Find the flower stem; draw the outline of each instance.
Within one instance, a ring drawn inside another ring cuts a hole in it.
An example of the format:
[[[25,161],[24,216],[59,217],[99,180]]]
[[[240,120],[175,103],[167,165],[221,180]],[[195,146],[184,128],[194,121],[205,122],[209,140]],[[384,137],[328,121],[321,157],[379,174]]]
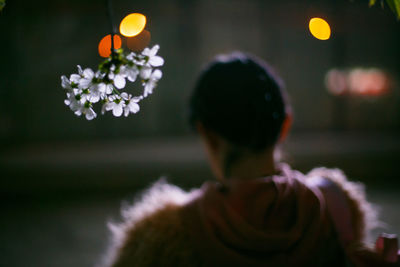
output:
[[[121,93],[113,87],[113,92],[119,95],[121,95]]]
[[[115,55],[114,40],[114,36],[116,32],[115,27],[113,20],[112,4],[112,0],[106,0],[108,15],[110,25],[111,29],[111,53],[113,57]]]

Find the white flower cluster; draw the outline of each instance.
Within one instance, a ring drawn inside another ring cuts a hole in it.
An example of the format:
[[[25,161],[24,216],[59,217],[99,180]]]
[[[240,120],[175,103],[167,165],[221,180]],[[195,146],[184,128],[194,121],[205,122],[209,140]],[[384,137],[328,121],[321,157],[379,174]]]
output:
[[[146,48],[140,53],[130,53],[125,55],[122,49],[118,49],[112,55],[99,65],[99,69],[95,73],[91,68],[82,69],[78,64],[78,73],[70,75],[69,80],[65,75],[61,76],[61,86],[66,90],[67,98],[64,102],[78,116],[84,114],[87,120],[95,119],[97,115],[93,108],[93,104],[98,103],[102,104],[101,112],[112,111],[113,116],[120,117],[123,113],[126,117],[131,113],[137,113],[140,109],[139,102],[153,92],[153,90],[162,76],[161,70],[155,68],[164,65],[164,59],[157,55],[160,46],[156,45],[151,48]],[[143,92],[138,96],[134,96],[125,92],[121,92],[121,89],[125,88],[127,81],[131,82],[135,82],[139,76],[141,80],[143,88]]]

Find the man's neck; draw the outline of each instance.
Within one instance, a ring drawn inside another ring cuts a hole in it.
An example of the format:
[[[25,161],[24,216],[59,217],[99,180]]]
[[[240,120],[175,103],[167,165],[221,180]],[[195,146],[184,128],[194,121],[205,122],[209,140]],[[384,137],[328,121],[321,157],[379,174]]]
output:
[[[249,155],[240,159],[231,166],[228,178],[241,179],[249,179],[263,177],[272,175],[277,174],[277,171],[274,158],[274,150],[272,149],[263,153],[257,154]]]

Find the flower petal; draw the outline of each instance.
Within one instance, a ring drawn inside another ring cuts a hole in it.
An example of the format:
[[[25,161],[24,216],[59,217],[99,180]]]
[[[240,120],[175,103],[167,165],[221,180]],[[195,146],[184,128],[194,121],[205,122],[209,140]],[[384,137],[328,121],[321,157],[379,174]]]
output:
[[[78,74],[81,75],[83,74],[83,71],[80,65],[77,65],[78,70]]]
[[[85,116],[87,120],[91,120],[95,118],[96,116],[96,114],[92,108],[88,108],[90,109],[86,109]]]
[[[69,89],[71,88],[70,83],[70,82],[66,76],[64,75],[62,75],[61,78],[61,86],[65,89]]]
[[[131,101],[128,106],[129,106],[129,108],[130,112],[135,113],[139,112],[140,108],[140,106],[136,103]]]
[[[77,74],[72,74],[71,73],[70,78],[69,80],[74,83],[78,84],[80,79],[81,79],[81,76]]]
[[[143,96],[146,97],[150,94],[152,94],[153,88],[155,87],[155,83],[151,80],[145,84]]]
[[[115,103],[113,102],[109,102],[105,104],[105,110],[108,111],[112,110],[114,107]]]
[[[114,80],[114,84],[116,88],[120,89],[124,88],[126,84],[126,80],[125,79],[122,75],[118,74],[116,76],[115,74]]]
[[[98,91],[102,93],[106,93],[106,84],[105,83],[101,83],[97,85]]]
[[[75,115],[80,116],[82,115],[82,112],[80,108],[78,111],[77,109],[74,113]]]
[[[151,57],[156,55],[160,47],[158,46],[160,45],[154,45],[153,48],[151,48],[149,56]]]
[[[88,99],[91,103],[97,103],[100,99],[100,92],[96,91],[94,93],[93,91]]]
[[[150,78],[152,70],[152,68],[148,67],[144,67],[141,69],[140,76],[143,77],[141,78],[146,80]]]
[[[125,100],[128,100],[129,99],[129,95],[125,92],[121,93],[121,98]]]
[[[149,59],[149,64],[150,64],[155,67],[158,67],[163,65],[164,63],[164,59],[162,57],[158,56],[154,56]]]
[[[122,115],[123,109],[122,105],[120,104],[116,104],[113,109],[113,115],[117,117],[120,117]]]
[[[84,79],[80,79],[78,86],[83,89],[84,89],[88,88],[91,84],[91,79],[82,78]]]
[[[129,107],[127,106],[125,107],[124,108],[124,116],[127,117],[129,115],[130,111]]]
[[[138,73],[139,75],[139,70],[135,67],[131,67],[133,68],[127,68],[126,71],[126,75],[129,81],[134,82],[136,80]]]
[[[156,70],[152,73],[151,78],[152,80],[157,81],[162,78],[162,73],[161,71],[157,69],[158,70]]]
[[[91,68],[86,68],[83,72],[83,76],[88,79],[92,79],[94,77],[94,73],[93,70],[89,69]]]
[[[113,88],[112,84],[107,84],[106,87],[106,94],[111,94],[113,90]]]
[[[149,56],[150,56],[151,50],[147,47],[142,51],[142,55]]]

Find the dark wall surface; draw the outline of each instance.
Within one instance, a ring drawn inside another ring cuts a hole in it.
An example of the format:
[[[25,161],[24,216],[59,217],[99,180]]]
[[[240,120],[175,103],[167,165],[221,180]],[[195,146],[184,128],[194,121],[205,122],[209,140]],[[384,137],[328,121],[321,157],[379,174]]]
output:
[[[97,53],[98,42],[110,31],[105,1],[54,0],[49,1],[6,0],[6,5],[0,16],[0,205],[3,214],[0,223],[0,266],[93,266],[101,260],[108,242],[107,221],[117,220],[121,201],[132,202],[136,193],[164,175],[169,181],[186,189],[200,186],[204,181],[213,179],[200,142],[190,131],[186,121],[188,97],[199,71],[215,54],[240,50],[255,54],[267,60],[285,80],[294,110],[293,132],[283,147],[283,160],[288,162],[296,169],[306,172],[316,166],[339,167],[352,179],[364,182],[367,186],[368,199],[381,206],[381,221],[388,223],[373,233],[371,241],[382,231],[400,234],[398,156],[400,152],[400,23],[388,9],[378,5],[369,9],[367,1],[355,0],[293,1],[237,0],[113,0],[113,11],[116,25],[127,14],[138,11],[148,17],[147,29],[152,35],[151,44],[161,44],[159,54],[164,57],[163,77],[153,95],[141,103],[141,112],[129,117],[114,118],[110,113],[90,121],[74,115],[64,103],[65,95],[60,83],[60,76],[76,72],[76,66],[96,68],[102,59]],[[393,78],[389,93],[376,97],[354,96],[334,96],[325,89],[324,76],[332,68],[348,69],[353,67],[380,68]],[[332,27],[332,38],[327,41],[320,41],[312,37],[308,30],[308,20],[315,16],[325,17]]]
[[[294,131],[335,130],[384,131],[398,132],[400,126],[399,95],[399,86],[395,83],[390,93],[376,98],[354,97],[339,98],[328,93],[324,85],[324,74],[333,67],[380,67],[398,80],[400,68],[400,25],[391,12],[378,6],[371,8],[362,1],[242,1],[238,0],[170,1],[114,1],[113,8],[116,25],[129,12],[143,12],[148,18],[147,30],[151,32],[151,44],[161,44],[160,54],[165,58],[164,76],[154,94],[143,103],[141,112],[128,118],[115,119],[109,114],[101,116],[90,122],[75,116],[63,103],[65,96],[60,84],[60,75],[76,72],[76,65],[95,68],[101,60],[97,53],[97,42],[110,31],[104,1],[9,1],[0,15],[1,46],[0,85],[0,137],[3,143],[74,140],[131,138],[147,136],[174,136],[186,135],[190,132],[186,123],[186,102],[200,67],[218,53],[241,50],[253,53],[269,61],[285,79],[295,112]],[[330,22],[333,36],[327,41],[320,41],[312,37],[308,30],[308,20],[314,16],[322,16]]]

